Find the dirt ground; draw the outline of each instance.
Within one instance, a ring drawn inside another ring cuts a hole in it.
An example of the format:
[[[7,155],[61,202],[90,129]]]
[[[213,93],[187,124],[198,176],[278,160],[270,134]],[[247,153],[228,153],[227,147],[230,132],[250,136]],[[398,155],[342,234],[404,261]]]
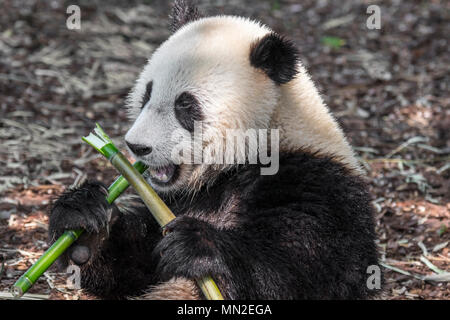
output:
[[[201,9],[212,14],[233,14],[247,16],[260,20],[294,40],[300,49],[302,59],[352,143],[368,175],[377,215],[378,243],[386,277],[385,299],[450,299],[450,285],[443,272],[450,272],[450,142],[449,73],[450,59],[448,37],[450,33],[449,3],[445,1],[309,1],[239,1],[199,1]],[[109,183],[115,174],[115,170],[80,140],[99,121],[121,147],[123,135],[129,125],[123,105],[127,94],[139,72],[155,48],[170,35],[167,26],[168,4],[164,1],[100,1],[60,1],[2,0],[0,20],[0,297],[46,249],[47,211],[51,199],[86,175]],[[67,275],[51,268],[30,291],[42,299],[89,299],[82,291],[69,288],[66,284]],[[81,7],[81,30],[66,29],[66,7],[75,2]],[[381,30],[368,30],[366,8],[373,3],[381,7]]]

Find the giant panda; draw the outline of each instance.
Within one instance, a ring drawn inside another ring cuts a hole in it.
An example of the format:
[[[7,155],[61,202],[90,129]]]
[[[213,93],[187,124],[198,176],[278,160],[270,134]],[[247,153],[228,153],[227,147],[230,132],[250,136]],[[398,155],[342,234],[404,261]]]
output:
[[[89,293],[101,298],[114,299],[205,299],[194,280],[211,274],[226,299],[364,299],[376,297],[379,292],[368,287],[369,266],[378,266],[373,210],[365,179],[349,144],[299,59],[299,53],[293,42],[259,23],[242,17],[224,16],[204,17],[189,1],[174,1],[171,17],[172,35],[154,53],[143,70],[129,96],[128,103],[129,114],[133,122],[124,139],[133,156],[149,166],[148,181],[178,217],[161,230],[139,198],[132,198],[117,205],[110,205],[105,201],[106,189],[100,181],[89,181],[62,194],[51,206],[48,237],[53,241],[66,230],[82,228],[86,230],[75,245],[59,260],[61,264],[75,263],[80,266],[82,287]],[[222,144],[223,132],[229,129],[277,129],[279,133],[278,151],[278,168],[275,174],[261,174],[262,163],[217,164],[173,162],[172,152],[176,142],[171,137],[174,131],[194,132],[197,123],[210,139],[204,143],[211,147]]]

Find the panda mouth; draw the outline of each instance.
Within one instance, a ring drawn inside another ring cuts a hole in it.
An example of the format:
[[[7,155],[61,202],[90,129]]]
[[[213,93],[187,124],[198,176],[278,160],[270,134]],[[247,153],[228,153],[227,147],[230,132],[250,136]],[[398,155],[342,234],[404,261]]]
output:
[[[172,164],[166,166],[155,168],[149,168],[148,172],[152,181],[156,183],[161,185],[165,185],[169,184],[175,180],[176,176],[176,166]]]

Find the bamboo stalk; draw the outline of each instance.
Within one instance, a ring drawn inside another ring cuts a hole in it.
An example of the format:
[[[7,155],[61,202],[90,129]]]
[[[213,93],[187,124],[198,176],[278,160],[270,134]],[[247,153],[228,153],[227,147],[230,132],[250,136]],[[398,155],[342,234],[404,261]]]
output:
[[[168,223],[175,218],[175,216],[153,189],[152,189],[141,175],[147,168],[142,162],[136,162],[133,166],[126,158],[114,145],[112,141],[101,128],[98,124],[95,130],[96,135],[91,133],[88,137],[83,137],[83,140],[92,146],[110,160],[110,161],[122,175],[115,180],[108,189],[108,195],[106,199],[111,205],[131,184],[138,193],[161,227],[163,227]],[[78,238],[82,234],[83,230],[68,230],[49,248],[33,266],[28,269],[26,273],[19,278],[11,289],[12,295],[16,298],[22,297],[34,284],[41,275],[56,261],[59,256],[67,250]],[[223,297],[213,279],[209,276],[196,281],[207,299],[212,300],[223,300]]]
[[[39,278],[58,258],[62,254],[77,240],[84,230],[67,230],[57,240],[26,272],[16,282],[11,289],[12,295],[16,298],[22,297],[34,284]],[[109,204],[113,203],[129,186],[127,179],[120,175],[110,186],[108,189],[108,195],[106,199]],[[148,168],[141,162],[136,162],[133,166],[137,172],[142,173]]]

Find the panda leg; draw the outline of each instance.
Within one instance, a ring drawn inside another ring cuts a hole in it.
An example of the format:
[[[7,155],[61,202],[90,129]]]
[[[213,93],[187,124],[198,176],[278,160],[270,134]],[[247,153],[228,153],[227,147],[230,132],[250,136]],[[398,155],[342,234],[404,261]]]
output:
[[[101,298],[122,299],[140,292],[144,292],[149,285],[156,284],[158,280],[155,276],[156,263],[151,257],[152,250],[162,237],[161,231],[159,226],[150,215],[144,204],[129,200],[118,204],[121,215],[111,228],[109,236],[102,244],[88,262],[81,266],[81,284],[83,288]]]
[[[144,300],[198,300],[202,299],[201,293],[198,287],[194,281],[185,278],[179,277],[175,277],[167,281],[160,284],[149,287],[148,291],[142,295],[131,299]]]

